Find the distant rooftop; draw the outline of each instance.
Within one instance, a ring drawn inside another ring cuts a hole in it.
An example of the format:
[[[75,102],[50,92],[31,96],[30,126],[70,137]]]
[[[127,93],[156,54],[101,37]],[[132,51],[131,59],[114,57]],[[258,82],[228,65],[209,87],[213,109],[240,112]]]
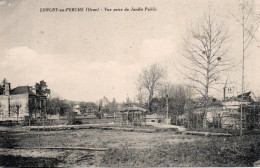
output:
[[[124,107],[119,109],[120,112],[127,112],[127,111],[131,112],[136,111],[146,112],[149,110],[139,107],[134,106],[132,107]]]
[[[22,94],[27,94],[34,95],[36,94],[32,92],[29,86],[19,86],[11,90],[11,94],[13,95]]]
[[[243,93],[243,97],[247,97],[251,94],[251,90],[250,92]],[[236,97],[240,98],[242,97],[242,94],[241,94]]]

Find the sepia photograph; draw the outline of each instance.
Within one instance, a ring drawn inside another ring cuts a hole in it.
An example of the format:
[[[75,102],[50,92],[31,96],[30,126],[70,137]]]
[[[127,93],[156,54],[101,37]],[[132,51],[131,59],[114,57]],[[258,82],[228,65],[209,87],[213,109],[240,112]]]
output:
[[[260,167],[260,0],[252,0],[119,0],[0,0],[0,167]]]

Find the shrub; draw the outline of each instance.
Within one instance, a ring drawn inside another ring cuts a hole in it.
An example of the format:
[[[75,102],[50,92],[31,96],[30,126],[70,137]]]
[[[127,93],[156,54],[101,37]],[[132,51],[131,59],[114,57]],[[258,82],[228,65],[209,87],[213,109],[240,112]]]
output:
[[[82,121],[81,120],[77,118],[73,118],[70,122],[69,124],[76,125],[81,125],[82,123]]]

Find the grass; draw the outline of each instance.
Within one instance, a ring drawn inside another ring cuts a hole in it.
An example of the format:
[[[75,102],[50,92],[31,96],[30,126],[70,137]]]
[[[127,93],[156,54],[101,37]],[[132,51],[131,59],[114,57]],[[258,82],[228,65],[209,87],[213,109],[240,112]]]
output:
[[[74,147],[78,146],[85,147],[96,147],[103,148],[101,147],[110,148],[117,148],[128,143],[128,147],[147,148],[152,147],[161,143],[165,143],[169,141],[173,143],[177,143],[185,141],[189,142],[198,139],[202,139],[205,137],[200,137],[188,135],[177,135],[173,132],[170,131],[166,132],[155,132],[151,133],[135,132],[119,131],[109,130],[89,129],[84,130],[72,130],[56,131],[48,132],[50,131],[40,132],[40,143],[42,147],[51,146],[59,146],[70,147],[70,146]],[[10,137],[10,139],[17,140],[11,144],[16,147],[34,147],[38,145],[38,132],[32,132],[27,134],[8,134]]]
[[[212,128],[189,128],[188,131],[206,132],[217,133],[226,133],[234,135],[240,135],[240,130],[238,129],[228,129]],[[256,130],[243,130],[243,134],[247,135],[252,134],[257,134],[257,133],[259,134],[260,133],[258,129],[258,131]]]
[[[47,164],[63,167],[74,166],[119,167],[179,167],[183,166],[187,167],[192,166],[196,167],[223,166],[253,166],[253,162],[260,158],[260,135],[245,135],[241,140],[239,136],[229,137],[213,137],[197,136],[176,134],[172,131],[147,133],[139,132],[131,132],[108,130],[88,129],[90,130],[69,130],[48,132],[50,131],[40,132],[40,142],[41,146],[62,146],[67,147],[71,146],[90,147],[106,147],[111,149],[105,152],[74,151],[56,150],[43,150],[39,152],[38,150],[10,150],[11,146],[18,147],[37,147],[38,143],[38,132],[24,133],[6,133],[6,137],[12,141],[8,142],[2,136],[0,139],[0,146],[3,148],[9,148],[3,157],[16,156],[22,157],[21,162],[27,158],[32,157],[31,159],[43,164],[40,158],[53,158]],[[13,166],[19,166],[19,163]]]
[[[188,143],[188,142],[177,144],[166,144],[160,145],[150,149],[141,150],[124,147],[107,151],[104,155],[100,166],[125,167],[178,167],[183,166],[187,167],[191,166],[200,167],[218,167],[249,166],[253,166],[253,163],[258,159],[260,159],[260,135],[251,135],[247,136],[244,136],[242,140],[238,137],[232,138],[226,138],[212,137],[207,142],[199,140],[194,142]]]
[[[51,158],[37,157],[38,158],[28,157],[17,156],[7,155],[0,155],[0,160],[1,166],[6,167],[56,167],[59,162],[59,160],[55,158]]]

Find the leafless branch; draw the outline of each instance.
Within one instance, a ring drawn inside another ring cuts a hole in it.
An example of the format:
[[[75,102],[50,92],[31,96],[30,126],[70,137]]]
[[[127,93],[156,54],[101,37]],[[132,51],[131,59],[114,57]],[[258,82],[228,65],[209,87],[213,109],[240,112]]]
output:
[[[202,20],[200,20],[196,28],[191,28],[190,32],[187,33],[191,35],[186,39],[184,39],[184,51],[183,56],[186,60],[185,65],[181,65],[189,72],[193,74],[181,72],[185,78],[189,80],[193,83],[193,87],[196,91],[202,95],[205,100],[205,105],[207,105],[207,100],[209,96],[209,89],[212,89],[212,86],[220,77],[219,73],[223,71],[227,70],[227,68],[231,68],[229,63],[230,59],[226,59],[228,50],[226,46],[228,38],[227,33],[225,26],[222,22],[218,22],[216,17],[214,17],[211,11],[211,7],[209,7],[208,11]]]

